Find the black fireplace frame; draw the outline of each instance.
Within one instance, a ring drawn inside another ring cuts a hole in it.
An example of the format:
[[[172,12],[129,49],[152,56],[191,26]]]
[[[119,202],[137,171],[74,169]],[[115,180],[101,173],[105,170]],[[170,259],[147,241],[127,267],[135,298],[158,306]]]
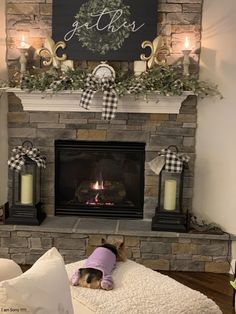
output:
[[[72,216],[93,217],[100,218],[123,219],[143,219],[144,193],[144,180],[145,158],[145,143],[141,142],[132,142],[110,141],[91,141],[69,140],[56,140],[55,143],[55,203],[55,216]],[[57,197],[59,190],[59,155],[62,150],[68,149],[75,150],[81,149],[88,151],[94,151],[95,149],[98,151],[113,151],[124,152],[124,150],[127,152],[136,152],[140,154],[140,189],[139,187],[140,199],[139,206],[131,207],[133,208],[122,206],[99,206],[93,205],[93,206],[84,204],[79,206],[77,205],[64,205],[59,204]]]

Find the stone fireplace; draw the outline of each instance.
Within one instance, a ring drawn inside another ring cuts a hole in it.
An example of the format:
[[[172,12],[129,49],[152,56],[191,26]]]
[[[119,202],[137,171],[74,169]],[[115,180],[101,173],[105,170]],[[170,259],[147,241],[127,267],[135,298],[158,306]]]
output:
[[[134,141],[140,147],[145,144],[144,179],[144,199],[143,214],[140,212],[135,214],[137,218],[151,219],[154,215],[158,196],[158,176],[149,169],[149,161],[156,157],[158,152],[163,148],[172,145],[178,146],[180,152],[187,154],[191,157],[188,170],[185,175],[185,180],[183,200],[183,206],[184,210],[191,210],[192,198],[193,176],[193,171],[195,152],[196,108],[196,102],[197,100],[195,96],[188,96],[182,104],[179,114],[157,113],[117,113],[116,119],[110,122],[101,120],[101,113],[93,112],[51,112],[43,111],[39,112],[23,111],[21,101],[13,93],[9,95],[9,112],[8,116],[9,138],[9,147],[10,151],[15,145],[21,145],[23,141],[28,140],[32,141],[34,145],[38,147],[47,158],[47,167],[42,173],[42,200],[44,204],[44,209],[48,215],[55,215],[55,142],[62,140],[93,141],[103,141],[107,146],[109,142],[127,142],[127,147],[131,148]],[[11,176],[9,179],[9,200],[11,200]]]
[[[9,141],[9,151],[16,145],[20,145],[25,140],[31,140],[47,158],[47,168],[42,174],[42,199],[46,213],[50,215],[55,215],[55,193],[54,189],[55,175],[54,144],[55,140],[104,141],[138,142],[146,144],[145,150],[144,179],[144,195],[143,218],[148,220],[153,217],[157,203],[158,191],[158,177],[149,169],[148,162],[157,156],[159,150],[170,145],[176,145],[181,153],[186,153],[191,157],[189,169],[186,173],[183,200],[184,210],[191,210],[192,205],[193,175],[195,152],[195,134],[197,117],[196,110],[196,96],[190,96],[183,102],[179,113],[177,114],[174,103],[171,103],[171,97],[165,97],[165,102],[169,104],[169,111],[166,111],[166,106],[160,107],[159,113],[155,113],[158,104],[154,100],[150,113],[145,113],[146,101],[141,102],[138,111],[134,105],[135,101],[120,99],[116,119],[108,123],[102,120],[98,108],[90,112],[76,112],[79,105],[78,95],[69,93],[71,97],[69,102],[65,102],[66,91],[57,96],[57,103],[48,105],[47,98],[38,91],[40,107],[32,106],[31,92],[26,96],[27,100],[23,109],[20,99],[13,93],[9,93],[9,114],[8,119]],[[194,47],[191,54],[190,72],[198,74],[198,66],[200,50],[201,17],[202,13],[202,0],[168,1],[157,1],[157,34],[161,35],[171,50],[171,54],[168,58],[169,63],[182,60],[183,56],[182,50],[185,37],[188,36]],[[39,0],[29,3],[25,0],[12,1],[7,0],[7,22],[6,29],[8,38],[7,57],[10,77],[13,77],[19,66],[19,52],[17,45],[23,26],[29,28],[29,43],[31,47],[28,58],[28,67],[36,69],[42,65],[33,57],[35,50],[44,46],[45,36],[51,36],[52,30],[52,6],[51,1]],[[133,64],[129,62],[114,62],[110,64],[117,70],[121,69],[125,70],[133,69]],[[92,61],[78,60],[75,65],[82,68],[93,68],[98,64]],[[11,202],[11,177],[9,177],[9,199]],[[67,111],[62,110],[66,105]],[[119,112],[122,108],[123,112]]]
[[[55,140],[55,215],[72,215],[102,217],[115,218],[143,218],[144,191],[144,171],[145,149],[145,143],[130,142],[100,141]]]
[[[101,120],[101,113],[93,112],[66,112],[56,111],[52,112],[42,111],[35,112],[23,110],[21,101],[14,93],[9,93],[9,112],[8,117],[9,147],[10,151],[15,145],[20,145],[25,140],[31,140],[47,157],[47,167],[42,173],[42,200],[48,216],[41,226],[2,226],[0,231],[1,243],[1,257],[11,258],[22,264],[32,264],[50,247],[55,246],[63,256],[66,263],[86,258],[100,242],[102,237],[109,239],[122,239],[126,243],[128,258],[156,270],[172,270],[185,271],[228,272],[229,266],[228,261],[231,255],[230,247],[232,239],[227,235],[216,235],[151,231],[151,219],[154,215],[158,197],[158,176],[151,171],[148,162],[157,156],[157,152],[164,147],[171,145],[177,145],[180,152],[187,154],[191,157],[189,168],[185,173],[183,201],[183,210],[191,210],[192,200],[195,152],[195,137],[197,114],[196,110],[197,98],[189,95],[182,104],[179,114],[171,113],[118,113],[115,120],[108,122]],[[49,217],[55,215],[55,153],[56,149],[55,144],[77,142],[81,143],[98,142],[105,144],[116,142],[127,143],[128,147],[132,147],[132,143],[137,143],[144,148],[145,143],[144,180],[144,194],[143,219],[99,219],[77,216]],[[11,198],[11,173],[9,179],[9,201]]]

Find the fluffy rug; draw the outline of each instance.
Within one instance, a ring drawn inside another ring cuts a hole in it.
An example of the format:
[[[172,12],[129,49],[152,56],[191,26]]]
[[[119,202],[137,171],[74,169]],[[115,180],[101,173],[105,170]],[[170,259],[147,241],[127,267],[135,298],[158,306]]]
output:
[[[169,277],[154,271],[132,261],[129,260],[124,263],[118,263],[113,273],[113,277],[115,286],[112,291],[96,290],[78,287],[71,287],[72,298],[77,300],[98,314],[201,314],[218,314],[222,313],[218,306],[204,295],[181,284]],[[67,271],[69,276],[79,267],[83,265],[84,261],[67,265]]]

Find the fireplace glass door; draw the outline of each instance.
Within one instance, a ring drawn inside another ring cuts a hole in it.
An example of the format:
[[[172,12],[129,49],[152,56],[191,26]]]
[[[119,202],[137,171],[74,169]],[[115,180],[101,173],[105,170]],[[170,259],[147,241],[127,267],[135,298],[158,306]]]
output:
[[[55,142],[55,203],[55,215],[71,215],[101,217],[116,218],[143,218],[144,189],[144,175],[145,143],[121,142],[78,141],[65,141],[59,140]]]

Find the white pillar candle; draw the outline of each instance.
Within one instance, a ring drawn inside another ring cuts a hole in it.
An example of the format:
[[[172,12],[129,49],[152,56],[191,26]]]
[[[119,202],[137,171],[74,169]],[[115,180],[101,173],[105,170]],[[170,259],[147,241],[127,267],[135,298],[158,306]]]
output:
[[[134,61],[134,74],[137,76],[141,75],[142,73],[146,71],[147,65],[146,66],[146,61]]]
[[[72,60],[64,60],[66,61],[61,61],[61,70],[65,72],[69,70],[74,70],[74,61]]]
[[[28,204],[32,204],[33,200],[33,175],[31,174],[25,174],[21,176],[21,203],[26,205]]]
[[[177,184],[176,180],[167,180],[165,181],[164,196],[164,209],[167,210],[175,210],[176,208],[176,196]]]

